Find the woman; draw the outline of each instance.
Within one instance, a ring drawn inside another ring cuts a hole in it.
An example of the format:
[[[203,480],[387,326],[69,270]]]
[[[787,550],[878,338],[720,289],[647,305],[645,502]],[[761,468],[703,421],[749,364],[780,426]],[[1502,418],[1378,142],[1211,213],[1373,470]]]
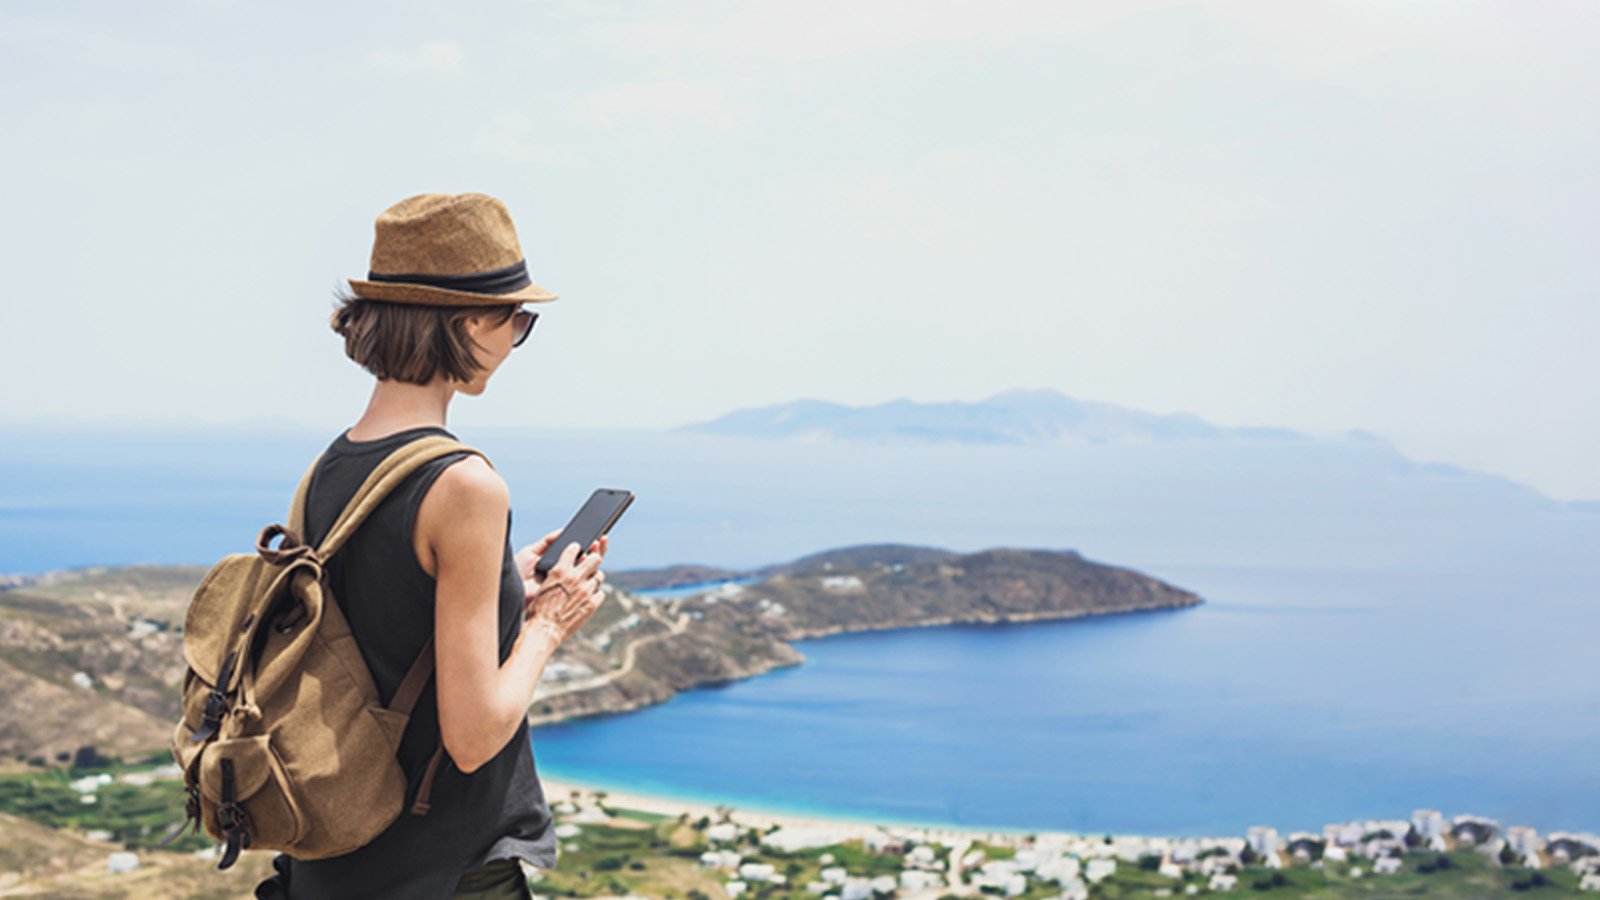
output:
[[[461,453],[426,465],[392,493],[329,563],[327,577],[386,703],[431,634],[436,637],[434,690],[423,693],[397,753],[414,791],[436,747],[445,750],[425,816],[405,813],[371,843],[345,856],[310,862],[278,856],[275,875],[257,888],[257,897],[302,900],[373,898],[528,897],[518,859],[546,869],[555,866],[555,839],[531,753],[524,717],[544,667],[557,647],[589,619],[601,600],[603,537],[580,560],[574,543],[542,579],[533,565],[560,532],[514,554],[509,546],[510,511],[506,484],[481,457]],[[556,299],[529,280],[509,214],[500,202],[480,194],[413,196],[378,217],[369,278],[352,281],[331,321],[349,356],[378,378],[365,412],[318,460],[306,501],[306,540],[317,544],[366,476],[393,450],[420,437],[445,434],[447,410],[455,394],[481,395],[494,372],[529,334],[538,315],[520,305]]]

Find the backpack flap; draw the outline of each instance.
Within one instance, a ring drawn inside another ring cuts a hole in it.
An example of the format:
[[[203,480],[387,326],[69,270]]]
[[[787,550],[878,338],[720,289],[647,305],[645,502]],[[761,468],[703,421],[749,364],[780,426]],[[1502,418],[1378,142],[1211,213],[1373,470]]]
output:
[[[251,664],[244,667],[244,701],[249,706],[254,706],[257,695],[270,696],[295,674],[303,657],[316,637],[324,616],[329,596],[321,577],[320,566],[302,562],[285,571],[282,598],[254,626],[252,631],[261,631],[260,638],[252,632],[249,645],[252,649]]]
[[[195,674],[209,685],[231,691],[237,681],[238,665],[232,666],[226,684],[217,684],[225,661],[230,654],[237,654],[254,622],[255,614],[254,604],[248,601],[266,594],[269,586],[279,573],[277,567],[266,564],[257,554],[233,554],[214,565],[196,592],[184,619],[184,659]]]

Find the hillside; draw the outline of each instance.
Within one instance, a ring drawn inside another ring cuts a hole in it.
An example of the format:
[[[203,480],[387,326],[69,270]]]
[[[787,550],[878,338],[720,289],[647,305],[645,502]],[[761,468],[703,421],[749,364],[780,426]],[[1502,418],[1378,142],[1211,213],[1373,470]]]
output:
[[[1197,596],[1134,572],[1087,561],[1075,553],[1000,549],[965,555],[930,548],[870,545],[829,551],[747,574],[695,566],[617,574],[598,613],[554,658],[529,711],[534,725],[593,714],[621,712],[665,701],[682,690],[744,678],[804,661],[791,641],[838,632],[957,623],[997,623],[1188,607],[1201,602]],[[177,686],[182,676],[181,625],[188,597],[205,572],[196,566],[77,570],[39,579],[11,579],[16,586],[0,592],[0,689],[10,699],[0,717],[0,753],[54,762],[88,745],[111,757],[163,752],[178,711]],[[628,591],[681,585],[692,576],[754,580],[668,601]]]
[[[8,699],[0,719],[0,753],[56,761],[84,746],[94,746],[101,754],[121,756],[163,749],[179,711],[177,686],[182,676],[181,626],[188,599],[204,572],[201,567],[133,567],[117,569],[86,569],[23,582],[23,587],[0,591],[0,690]]]

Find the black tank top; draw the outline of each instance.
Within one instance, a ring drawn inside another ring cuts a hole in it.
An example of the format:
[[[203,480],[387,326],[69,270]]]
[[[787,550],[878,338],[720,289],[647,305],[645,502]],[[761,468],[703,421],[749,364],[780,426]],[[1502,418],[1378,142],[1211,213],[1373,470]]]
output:
[[[326,860],[300,861],[280,855],[273,864],[278,873],[258,888],[257,897],[302,900],[381,898],[388,900],[440,900],[451,896],[461,875],[495,860],[521,858],[541,868],[555,867],[556,843],[550,814],[537,777],[527,729],[523,728],[493,759],[470,774],[461,773],[445,755],[432,790],[430,811],[423,817],[406,812],[372,842],[350,854]],[[388,702],[434,629],[435,580],[422,569],[414,552],[413,527],[420,502],[441,472],[466,454],[454,454],[425,465],[390,494],[331,560],[326,571],[332,592],[345,615],[384,702]],[[405,443],[429,435],[453,436],[441,428],[416,428],[373,441],[355,442],[340,434],[318,462],[308,493],[304,538],[315,547],[363,481],[385,457]],[[397,754],[409,781],[407,805],[440,738],[436,699],[431,680],[415,709]],[[509,516],[499,606],[499,658],[503,664],[514,646],[523,616],[524,590],[509,543]]]

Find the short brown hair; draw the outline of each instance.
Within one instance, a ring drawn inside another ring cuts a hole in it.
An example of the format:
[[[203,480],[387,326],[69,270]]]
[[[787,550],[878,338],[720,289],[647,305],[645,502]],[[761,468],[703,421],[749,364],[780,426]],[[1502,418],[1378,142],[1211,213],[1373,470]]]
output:
[[[342,292],[336,296],[339,304],[329,320],[333,330],[345,339],[345,354],[379,379],[426,385],[442,372],[452,380],[468,382],[483,369],[474,352],[483,348],[467,332],[467,320],[486,315],[496,326],[504,323],[517,310],[514,304],[450,307],[421,305],[370,300]]]

